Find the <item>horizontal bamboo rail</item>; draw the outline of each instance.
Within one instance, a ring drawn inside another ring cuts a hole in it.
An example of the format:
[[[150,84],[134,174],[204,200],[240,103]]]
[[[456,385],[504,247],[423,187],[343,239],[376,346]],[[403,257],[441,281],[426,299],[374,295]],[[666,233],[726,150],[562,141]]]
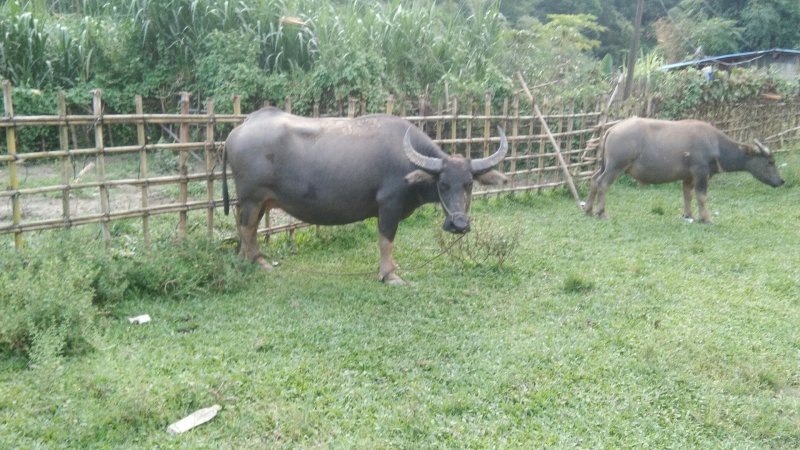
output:
[[[202,111],[189,111],[190,93],[181,96],[181,113],[148,114],[143,111],[141,97],[135,99],[136,114],[105,114],[100,90],[93,93],[92,114],[68,114],[63,95],[59,99],[58,115],[15,116],[10,85],[4,83],[4,113],[0,118],[0,133],[6,133],[5,147],[0,147],[0,178],[9,177],[5,190],[0,191],[0,234],[13,234],[18,248],[23,233],[92,224],[100,224],[105,239],[110,239],[109,222],[120,220],[141,219],[145,244],[150,240],[149,218],[159,215],[177,215],[179,237],[188,230],[189,211],[206,211],[204,220],[209,233],[214,231],[220,205],[221,157],[225,136],[220,134],[245,120],[238,99],[234,97],[233,114],[215,114],[213,102],[207,102]],[[495,130],[498,125],[504,128],[509,144],[509,153],[499,168],[512,180],[504,187],[475,187],[475,197],[562,187],[567,187],[567,177],[585,181],[597,167],[599,136],[623,114],[612,109],[610,101],[600,100],[586,110],[576,110],[574,106],[553,107],[540,118],[534,111],[522,111],[519,93],[498,103],[487,93],[481,102],[461,102],[455,97],[440,102],[436,114],[406,113],[406,104],[395,104],[393,98],[387,99],[385,113],[400,115],[425,130],[444,151],[477,157],[489,155],[500,141]],[[781,144],[800,142],[800,108],[793,106],[779,116],[783,128],[764,135]],[[18,147],[21,132],[54,126],[58,139],[51,147],[36,151]],[[717,126],[739,135],[770,130],[761,123],[746,122],[741,113],[715,116]],[[25,180],[26,171],[52,162],[59,168],[58,181],[45,185],[32,185]],[[277,223],[268,217],[260,229],[262,234],[294,231],[307,225],[290,218]],[[175,169],[166,173],[155,173],[150,157],[175,158]],[[108,171],[121,161],[139,163],[136,172]],[[354,117],[366,107],[352,100],[343,115]],[[57,217],[38,214],[34,209],[46,203],[50,211],[61,210]],[[79,172],[74,166],[78,159],[93,160]],[[113,137],[132,134],[135,138],[116,143]],[[420,106],[433,104],[426,97],[420,97]],[[75,140],[76,128],[83,132],[81,142]],[[131,188],[138,196],[135,202],[130,199]],[[291,111],[291,102],[288,98],[284,109]],[[319,108],[315,106],[313,116],[320,116]],[[153,134],[160,134],[163,139],[153,139]],[[122,193],[126,202],[117,200]],[[9,202],[12,208],[4,212]]]

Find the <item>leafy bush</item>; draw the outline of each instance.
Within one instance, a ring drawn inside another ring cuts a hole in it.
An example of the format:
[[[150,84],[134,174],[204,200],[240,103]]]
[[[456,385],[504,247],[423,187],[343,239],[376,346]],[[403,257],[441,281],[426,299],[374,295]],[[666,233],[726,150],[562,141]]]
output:
[[[122,262],[124,268],[115,276],[122,277],[127,284],[126,293],[138,296],[152,296],[176,299],[188,298],[209,292],[224,293],[234,292],[244,284],[245,279],[255,271],[255,265],[243,262],[236,254],[205,238],[191,236],[178,243],[164,242],[154,244],[154,248],[139,255],[130,256],[128,261]]]
[[[24,257],[20,255],[5,261],[0,276],[0,349],[28,356],[35,364],[44,363],[62,355],[79,354],[91,348],[95,330],[95,321],[98,311],[93,304],[94,291],[92,285],[99,269],[95,266],[70,253],[62,254],[52,251],[45,252]]]

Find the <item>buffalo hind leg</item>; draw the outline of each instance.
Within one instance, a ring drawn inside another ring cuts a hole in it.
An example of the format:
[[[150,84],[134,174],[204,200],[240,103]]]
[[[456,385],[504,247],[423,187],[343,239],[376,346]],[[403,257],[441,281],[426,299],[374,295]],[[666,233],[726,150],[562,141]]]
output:
[[[712,224],[711,218],[708,212],[706,204],[707,196],[707,191],[709,179],[709,172],[707,168],[703,167],[693,171],[693,177],[694,191],[698,206],[698,211],[701,223]]]
[[[692,198],[692,192],[694,187],[693,183],[691,179],[684,179],[682,182],[682,188],[684,204],[683,213],[683,219],[693,219],[691,204]]]
[[[240,255],[244,260],[257,263],[261,268],[267,270],[272,269],[272,267],[260,254],[257,234],[259,222],[264,215],[267,209],[267,202],[265,201],[260,203],[251,201],[243,201],[240,208],[239,217],[240,251]]]
[[[601,176],[603,171],[600,169],[591,177],[591,185],[589,194],[584,206],[584,211],[586,215],[591,216],[593,211],[593,205],[595,201],[597,193],[598,180]]]
[[[608,219],[605,209],[606,196],[609,189],[621,172],[619,171],[612,171],[607,167],[597,179],[596,195],[597,197],[597,209],[596,214],[598,218],[604,219]]]

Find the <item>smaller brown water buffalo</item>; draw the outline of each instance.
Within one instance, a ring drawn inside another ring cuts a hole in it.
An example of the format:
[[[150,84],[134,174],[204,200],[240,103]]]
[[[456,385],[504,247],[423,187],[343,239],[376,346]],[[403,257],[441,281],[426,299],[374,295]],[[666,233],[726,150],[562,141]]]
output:
[[[443,228],[450,233],[467,233],[470,228],[469,212],[473,179],[485,184],[505,183],[506,177],[494,168],[503,160],[508,148],[507,139],[500,128],[500,145],[495,153],[481,159],[469,159],[459,155],[448,155],[417,127],[402,118],[385,115],[373,115],[350,119],[328,118],[319,119],[299,117],[273,108],[266,108],[252,114],[227,137],[223,162],[223,196],[226,215],[229,207],[226,173],[226,165],[230,163],[238,199],[238,227],[241,240],[240,256],[267,269],[271,266],[260,256],[257,232],[259,221],[270,208],[279,208],[307,223],[322,225],[348,224],[372,217],[378,218],[380,260],[379,279],[390,284],[399,284],[403,281],[396,273],[396,265],[392,257],[393,243],[399,223],[424,203],[440,203],[446,214]]]
[[[784,183],[775,165],[773,157],[768,148],[755,140],[753,145],[739,143],[733,140],[707,122],[694,120],[668,121],[633,117],[622,121],[608,130],[603,137],[602,146],[604,153],[600,168],[592,177],[590,193],[585,206],[586,215],[592,215],[593,203],[597,198],[597,217],[606,218],[605,197],[610,186],[621,174],[626,172],[642,184],[656,184],[682,180],[684,203],[684,218],[692,219],[691,201],[693,188],[697,199],[700,221],[710,223],[710,217],[706,205],[708,179],[719,172],[746,171],[765,184],[776,187]]]

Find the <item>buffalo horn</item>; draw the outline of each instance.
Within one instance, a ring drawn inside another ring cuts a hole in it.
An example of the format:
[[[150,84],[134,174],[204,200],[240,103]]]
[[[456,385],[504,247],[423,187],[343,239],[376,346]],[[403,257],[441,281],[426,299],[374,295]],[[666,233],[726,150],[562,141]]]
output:
[[[410,141],[410,135],[411,127],[409,127],[404,137],[404,146],[403,144],[404,151],[408,159],[416,166],[428,172],[435,173],[441,172],[443,163],[441,159],[425,156],[416,151]]]
[[[768,156],[772,153],[771,152],[768,148],[759,141],[756,139],[754,139],[754,142],[764,155]]]
[[[496,152],[488,157],[471,160],[471,169],[472,173],[480,173],[485,172],[492,168],[501,162],[507,153],[508,148],[508,144],[506,136],[502,128],[498,126],[498,130],[501,139],[500,146]]]

